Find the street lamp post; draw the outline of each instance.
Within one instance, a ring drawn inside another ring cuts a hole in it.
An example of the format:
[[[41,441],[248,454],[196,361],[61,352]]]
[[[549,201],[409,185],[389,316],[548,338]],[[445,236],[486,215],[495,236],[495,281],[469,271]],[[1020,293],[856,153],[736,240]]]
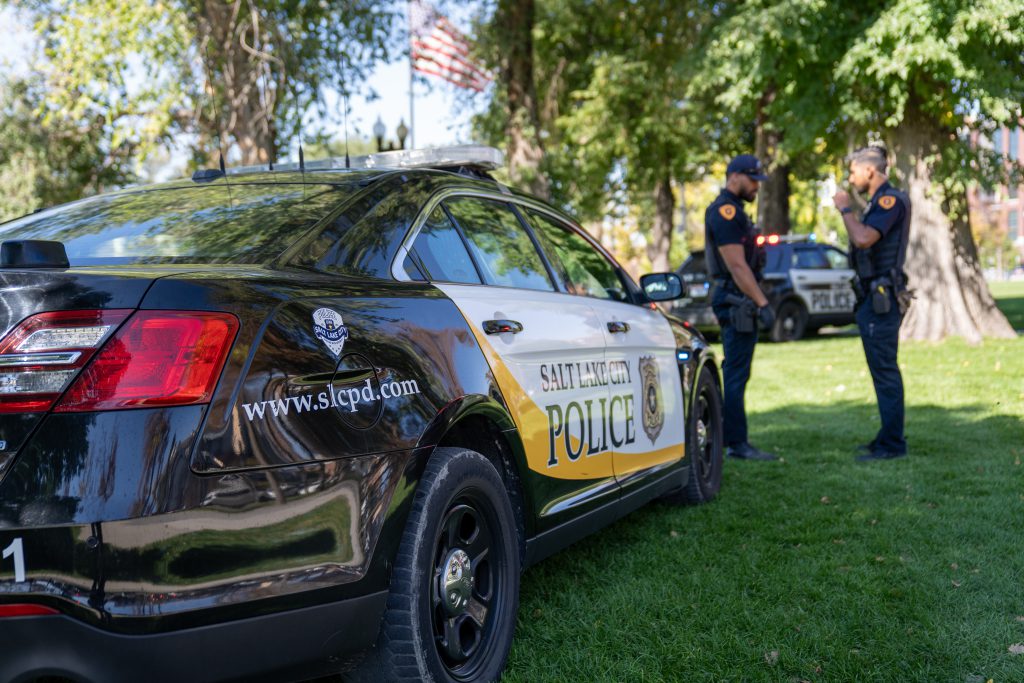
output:
[[[402,118],[396,132],[397,132],[399,143],[399,149],[405,150],[405,141],[409,133],[409,129],[404,122],[404,118]]]
[[[379,114],[377,119],[373,126],[373,134],[376,140],[377,151],[379,152],[383,151],[383,138],[386,132],[385,126]]]

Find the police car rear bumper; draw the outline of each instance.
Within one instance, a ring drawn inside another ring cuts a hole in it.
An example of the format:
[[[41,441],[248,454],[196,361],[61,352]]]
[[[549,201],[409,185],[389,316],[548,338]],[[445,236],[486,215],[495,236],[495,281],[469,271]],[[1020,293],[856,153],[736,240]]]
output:
[[[0,659],[0,680],[15,683],[31,681],[47,676],[94,682],[144,681],[148,683],[233,680],[260,681],[283,680],[286,668],[290,677],[304,670],[309,678],[337,671],[346,661],[374,644],[386,603],[387,591],[333,603],[212,625],[150,635],[122,635],[102,630],[65,615],[0,618],[0,641],[4,655]]]

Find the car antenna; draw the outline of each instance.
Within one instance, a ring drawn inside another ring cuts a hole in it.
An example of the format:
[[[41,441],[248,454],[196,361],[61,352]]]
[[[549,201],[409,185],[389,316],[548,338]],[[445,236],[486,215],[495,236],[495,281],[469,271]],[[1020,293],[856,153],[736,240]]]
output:
[[[342,88],[343,112],[344,143],[345,145],[345,168],[350,170],[349,139],[349,134],[347,122],[347,117],[349,105],[345,64],[345,55],[343,52],[341,56]]]

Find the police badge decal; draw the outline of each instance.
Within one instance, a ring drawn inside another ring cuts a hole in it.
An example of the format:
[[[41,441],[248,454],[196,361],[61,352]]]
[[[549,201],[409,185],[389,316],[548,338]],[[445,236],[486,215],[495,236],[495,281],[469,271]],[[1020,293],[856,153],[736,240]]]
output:
[[[348,337],[348,331],[344,324],[340,314],[330,308],[320,308],[313,312],[313,328],[315,337],[323,342],[335,356],[339,356]]]
[[[642,381],[642,420],[644,431],[654,444],[664,425],[664,409],[662,401],[659,370],[657,362],[654,357],[640,357],[639,369]]]

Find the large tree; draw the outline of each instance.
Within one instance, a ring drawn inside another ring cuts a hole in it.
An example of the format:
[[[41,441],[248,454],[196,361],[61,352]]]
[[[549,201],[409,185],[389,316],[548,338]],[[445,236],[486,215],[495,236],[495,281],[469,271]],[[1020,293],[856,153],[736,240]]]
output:
[[[767,167],[769,179],[763,183],[758,200],[758,222],[765,232],[784,234],[790,230],[790,172],[813,172],[821,139],[835,133],[829,126],[838,118],[839,106],[831,84],[833,68],[857,29],[854,4],[828,2],[824,0],[793,0],[781,3],[770,0],[750,0],[723,4],[717,21],[702,43],[688,95],[701,103],[709,139],[719,139],[723,153],[754,152]]]
[[[907,189],[914,209],[906,267],[916,296],[901,332],[905,338],[936,340],[954,334],[976,342],[984,336],[1014,336],[1012,328],[995,304],[983,277],[970,229],[966,198],[966,184],[983,169],[985,158],[970,146],[969,125],[986,131],[1002,124],[1018,125],[1024,93],[1024,5],[1014,0],[889,0],[865,18],[859,37],[851,43],[836,70],[837,92],[844,105],[846,129],[854,134],[873,132],[887,142],[895,161],[895,181]]]
[[[50,115],[45,125],[40,111],[45,95],[43,84],[34,79],[0,81],[0,222],[49,206],[73,200],[134,181],[129,162],[135,151],[127,141],[113,147],[101,128],[88,122],[84,125],[55,113]]]
[[[395,3],[370,0],[339,0],[332,2],[296,2],[289,0],[175,0],[129,3],[112,0],[0,0],[30,12],[44,48],[40,67],[48,82],[47,110],[75,120],[102,126],[115,146],[127,140],[145,152],[174,138],[177,143],[187,140],[201,162],[217,147],[238,156],[244,164],[271,161],[301,130],[302,118],[312,106],[323,106],[326,89],[350,90],[362,80],[369,66],[385,57],[392,40],[391,27],[401,8]]]

